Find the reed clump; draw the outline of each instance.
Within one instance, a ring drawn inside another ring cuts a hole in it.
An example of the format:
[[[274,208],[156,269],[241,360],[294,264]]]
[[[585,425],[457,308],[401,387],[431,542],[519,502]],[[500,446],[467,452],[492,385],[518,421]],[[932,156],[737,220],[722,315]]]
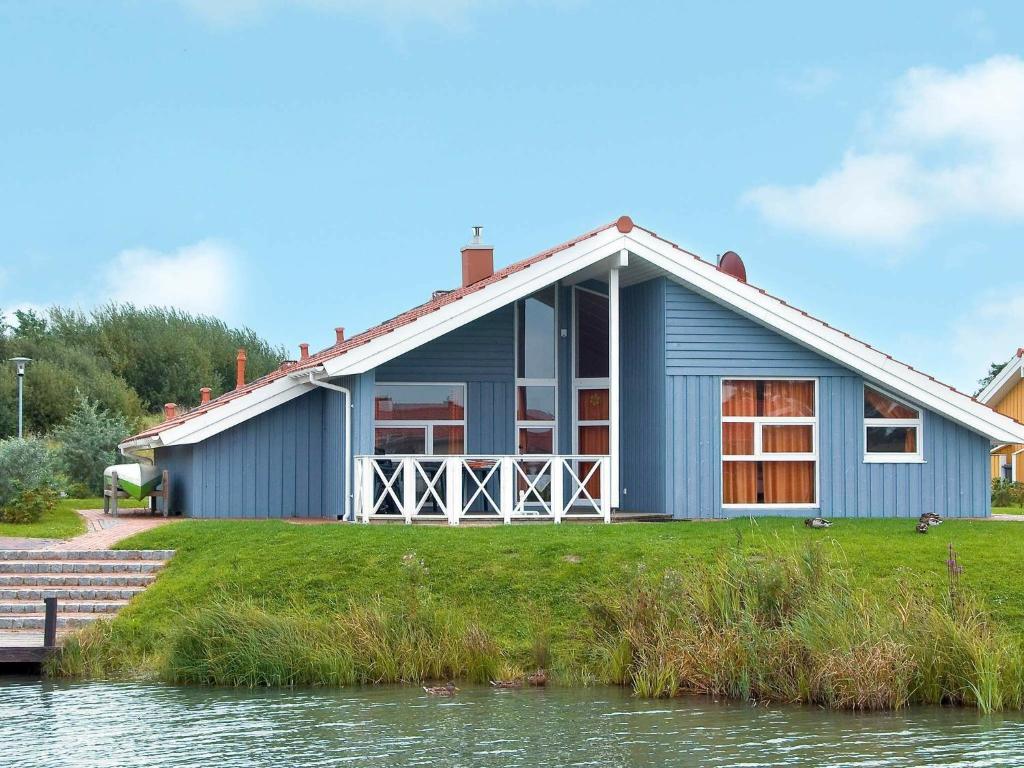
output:
[[[852,585],[838,552],[816,543],[793,549],[776,540],[751,549],[737,546],[704,563],[695,563],[683,573],[673,570],[654,575],[640,567],[620,594],[597,602],[592,612],[601,640],[601,670],[604,681],[628,686],[643,697],[660,697],[691,693],[745,699],[814,704],[831,708],[872,710],[900,708],[916,703],[969,705],[985,711],[1022,707],[1023,652],[1019,638],[997,631],[975,599],[959,586],[959,565],[951,550],[950,582],[946,588],[927,589],[916,583],[892,593],[872,593]]]

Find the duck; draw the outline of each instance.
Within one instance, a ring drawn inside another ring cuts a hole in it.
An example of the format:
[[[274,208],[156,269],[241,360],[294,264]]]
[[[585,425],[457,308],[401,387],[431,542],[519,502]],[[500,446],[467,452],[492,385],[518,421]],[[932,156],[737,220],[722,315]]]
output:
[[[527,677],[528,684],[535,687],[545,687],[548,681],[548,675],[546,671],[542,669],[539,669]]]
[[[915,530],[919,533],[924,534],[928,533],[930,527],[929,522],[921,521],[916,525]]]
[[[509,679],[505,680],[491,680],[490,685],[495,688],[504,689],[512,689],[521,688],[523,684],[522,680],[516,679]]]
[[[458,690],[450,680],[443,686],[424,686],[423,690],[429,695],[445,697],[453,697]]]
[[[817,517],[813,518],[809,518],[804,521],[805,526],[812,528],[826,528],[831,527],[832,523],[828,520],[821,517]]]
[[[922,513],[920,517],[920,522],[926,523],[930,526],[938,525],[943,522],[941,516],[933,512]]]

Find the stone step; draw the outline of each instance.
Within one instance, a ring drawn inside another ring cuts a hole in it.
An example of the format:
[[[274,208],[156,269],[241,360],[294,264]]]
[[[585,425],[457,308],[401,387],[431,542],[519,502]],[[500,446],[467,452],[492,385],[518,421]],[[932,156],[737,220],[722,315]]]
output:
[[[15,630],[37,629],[44,629],[45,617],[42,612],[28,614],[0,615],[0,630],[17,629]],[[57,628],[80,627],[87,625],[104,616],[104,614],[96,613],[70,613],[64,614],[58,613],[57,622]]]
[[[163,567],[163,561],[95,560],[10,560],[0,562],[0,574],[32,574],[55,573],[103,574],[146,573],[154,572]]]
[[[75,614],[98,613],[112,614],[117,612],[127,604],[127,600],[94,600],[58,601],[57,606],[58,614]],[[9,600],[0,602],[0,616],[5,616],[13,614],[36,614],[45,612],[45,604],[39,600]]]
[[[145,587],[155,580],[155,573],[137,574],[100,574],[54,573],[42,574],[34,573],[9,575],[0,574],[0,588],[11,587],[49,587],[58,588],[81,587]]]
[[[7,600],[32,600],[41,601],[47,597],[56,597],[58,601],[75,600],[128,600],[144,591],[145,586],[127,587],[120,587],[116,586],[108,587],[99,586],[87,587],[73,587],[69,588],[61,586],[56,588],[26,587],[4,588],[0,586],[0,601]]]
[[[131,560],[168,561],[174,554],[174,550],[0,550],[0,561],[22,560],[41,561],[64,560],[94,561],[103,560]]]

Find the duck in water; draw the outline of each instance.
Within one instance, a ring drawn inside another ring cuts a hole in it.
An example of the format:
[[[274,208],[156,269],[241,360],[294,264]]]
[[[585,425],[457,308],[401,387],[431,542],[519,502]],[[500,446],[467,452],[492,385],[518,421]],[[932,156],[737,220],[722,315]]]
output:
[[[536,687],[545,687],[548,681],[548,675],[546,671],[542,669],[538,669],[535,673],[529,675],[527,678],[529,685]]]
[[[423,690],[429,695],[445,697],[453,697],[458,690],[450,680],[443,686],[424,686]]]
[[[831,527],[832,523],[828,520],[820,517],[805,519],[804,524],[810,528],[826,528]]]
[[[490,685],[495,688],[506,689],[514,689],[521,688],[523,684],[521,679],[508,679],[506,680],[491,680]]]

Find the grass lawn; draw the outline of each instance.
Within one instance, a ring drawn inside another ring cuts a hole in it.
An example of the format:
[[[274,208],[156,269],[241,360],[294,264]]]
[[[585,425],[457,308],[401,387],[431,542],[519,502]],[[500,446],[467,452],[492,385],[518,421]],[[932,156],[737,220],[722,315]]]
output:
[[[992,507],[992,514],[1013,515],[1024,515],[1024,507]]]
[[[655,572],[671,567],[686,577],[695,562],[706,561],[725,548],[798,545],[811,540],[823,542],[847,563],[855,583],[881,595],[905,585],[928,592],[945,589],[947,547],[952,541],[965,568],[961,581],[979,594],[997,621],[1024,635],[1024,586],[1019,568],[1024,547],[1024,523],[951,520],[921,536],[911,520],[839,520],[827,531],[806,529],[798,519],[762,518],[713,523],[518,526],[478,528],[336,525],[311,526],[272,521],[186,521],[148,531],[118,544],[122,548],[171,548],[178,553],[155,583],[114,622],[118,638],[142,655],[158,653],[170,631],[191,609],[227,598],[249,598],[269,610],[323,616],[375,595],[394,596],[408,593],[409,570],[401,562],[408,552],[425,562],[424,586],[432,596],[486,628],[503,647],[527,653],[539,631],[549,632],[553,649],[571,653],[586,652],[588,607],[595,598],[625,583],[640,564]]]
[[[54,510],[43,515],[39,522],[22,524],[0,523],[0,536],[5,537],[59,539],[68,539],[86,532],[86,525],[75,510],[102,508],[102,499],[93,498],[89,499],[61,499]]]

